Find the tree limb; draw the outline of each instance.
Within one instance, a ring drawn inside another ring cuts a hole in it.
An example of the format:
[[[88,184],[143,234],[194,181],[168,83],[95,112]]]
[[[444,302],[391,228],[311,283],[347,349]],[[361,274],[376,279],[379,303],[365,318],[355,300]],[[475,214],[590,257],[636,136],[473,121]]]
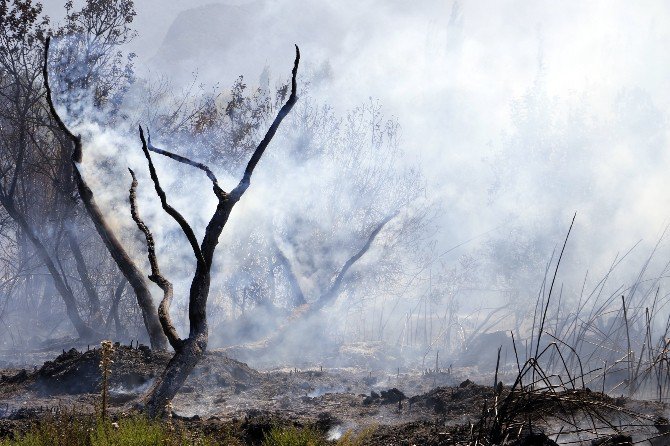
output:
[[[160,184],[147,144],[142,127],[139,127],[140,137],[142,144],[142,148],[148,163],[151,178],[154,184],[156,192],[159,197],[163,209],[178,223],[189,242],[191,246],[197,261],[204,263],[204,259],[197,239],[191,227],[182,215],[167,202],[166,195]]]
[[[10,184],[9,190],[6,195],[11,198],[14,194],[17,185],[18,179],[21,173],[26,151],[26,137],[25,120],[25,116],[23,116],[19,119],[21,119],[19,135],[19,150],[16,164],[14,174],[12,180]]]
[[[397,216],[399,212],[395,211],[383,219],[374,229],[370,234],[366,242],[362,248],[347,260],[337,275],[331,286],[326,293],[319,298],[312,306],[312,310],[315,311],[322,308],[333,300],[338,294],[342,285],[345,276],[349,270],[370,248],[376,237],[388,222]]]
[[[297,100],[296,89],[297,91],[297,80],[296,80],[300,57],[299,47],[295,44],[296,53],[293,70],[292,70],[291,93],[287,102],[283,105],[263,138],[257,147],[247,165],[243,177],[235,189],[231,192],[231,196],[234,201],[238,201],[250,185],[251,176],[254,170],[265,150],[274,136],[281,122],[288,114]]]
[[[81,163],[82,158],[81,137],[78,135],[74,135],[65,124],[56,110],[53,102],[52,91],[50,87],[48,71],[48,59],[51,37],[47,35],[45,42],[43,65],[43,76],[48,106],[52,116],[55,120],[58,126],[75,144],[75,150],[72,156],[73,161],[77,163]]]
[[[139,215],[136,197],[137,180],[135,174],[132,169],[129,169],[132,179],[129,196],[131,215],[136,224],[145,236],[147,245],[148,257],[151,269],[150,280],[160,287],[164,294],[158,309],[158,314],[160,322],[164,332],[167,337],[170,344],[177,352],[180,349],[183,342],[179,337],[175,327],[170,317],[169,310],[173,296],[173,285],[160,271],[155,250],[155,244],[153,236],[148,227],[143,221]]]
[[[79,171],[78,166],[82,161],[82,148],[81,137],[72,133],[62,120],[54,106],[48,73],[48,54],[50,42],[50,38],[46,37],[43,64],[43,78],[47,102],[51,115],[60,129],[72,142],[74,147],[72,155],[73,171],[79,194],[90,217],[97,231],[115,262],[134,290],[150,340],[152,349],[163,350],[167,349],[167,344],[148,285],[139,269],[128,254],[116,236],[104,217],[94,198],[93,192],[87,184]]]
[[[189,158],[156,147],[152,145],[150,132],[147,129],[147,146],[149,151],[165,156],[174,160],[197,168],[205,172],[207,176],[212,182],[215,195],[220,198],[224,197],[226,193],[221,188],[218,183],[218,180],[209,167],[202,163],[191,160]]]

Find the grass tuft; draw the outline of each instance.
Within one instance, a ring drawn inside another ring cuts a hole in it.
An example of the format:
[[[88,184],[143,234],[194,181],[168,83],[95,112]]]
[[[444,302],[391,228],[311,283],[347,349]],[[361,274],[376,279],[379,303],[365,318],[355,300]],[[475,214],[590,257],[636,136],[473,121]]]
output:
[[[275,427],[268,432],[265,437],[263,442],[263,446],[323,446],[328,444],[321,434],[316,430],[309,428],[283,427]]]
[[[377,428],[373,426],[365,429],[358,433],[350,430],[343,434],[341,438],[336,441],[330,441],[326,440],[321,432],[312,428],[306,427],[301,428],[293,427],[275,427],[268,432],[265,437],[263,442],[263,446],[323,446],[327,445],[342,446],[362,446],[372,435]]]
[[[361,432],[355,433],[351,430],[349,430],[342,435],[342,436],[336,443],[337,446],[361,446],[370,440],[376,429],[375,425],[364,429]]]
[[[159,446],[206,446],[218,444],[211,439],[192,435],[185,431],[171,428],[168,424],[157,420],[150,420],[140,415],[120,419],[116,422],[95,417],[70,414],[55,415],[42,420],[28,431],[22,434],[16,434],[14,438],[0,440],[0,446],[130,446],[134,445]]]

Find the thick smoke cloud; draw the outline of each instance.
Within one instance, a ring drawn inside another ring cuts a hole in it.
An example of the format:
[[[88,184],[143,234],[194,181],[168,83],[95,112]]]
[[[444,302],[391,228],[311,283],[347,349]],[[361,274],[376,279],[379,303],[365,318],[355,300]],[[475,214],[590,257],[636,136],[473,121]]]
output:
[[[487,309],[533,297],[541,286],[545,268],[576,210],[578,220],[561,270],[567,297],[577,295],[588,270],[588,286],[593,287],[606,272],[615,256],[643,240],[619,270],[613,288],[633,280],[668,222],[670,206],[667,143],[670,66],[668,54],[670,7],[663,1],[617,2],[428,1],[410,5],[401,1],[344,1],[332,3],[269,0],[246,3],[165,2],[138,1],[137,27],[140,33],[133,48],[140,56],[136,64],[143,76],[168,76],[178,84],[188,85],[197,70],[198,81],[225,89],[241,73],[253,84],[266,65],[273,80],[283,80],[293,56],[293,42],[301,46],[305,69],[311,79],[310,94],[317,103],[330,104],[339,115],[373,98],[383,104],[384,113],[400,122],[403,163],[420,166],[426,181],[425,200],[441,207],[437,232],[430,232],[434,255],[425,269],[443,277],[442,291],[475,298],[478,304],[454,303],[464,312],[470,307]],[[264,198],[277,192],[278,182],[289,181],[293,187],[310,188],[315,184],[291,173],[291,165],[270,156],[259,168],[260,179],[233,217],[225,244],[250,221],[242,215],[264,210]],[[342,165],[301,165],[301,175],[329,175]],[[205,199],[190,214],[199,229],[213,205]],[[435,284],[429,279],[412,282],[412,296],[430,295]],[[167,221],[145,196],[143,207],[149,221]],[[158,161],[165,182],[179,181],[164,161]],[[668,251],[664,242],[655,255],[662,269]],[[206,181],[192,179],[202,194],[210,194]],[[188,208],[193,204],[187,197],[175,195],[176,204]],[[184,265],[175,252],[164,263]],[[411,305],[398,311],[397,324],[410,312]],[[286,173],[263,178],[262,169]],[[286,204],[300,204],[300,198],[290,197]],[[161,237],[175,237],[173,227]],[[652,277],[658,270],[651,266],[648,273]],[[309,291],[317,285],[304,283]]]
[[[325,80],[313,88],[315,96],[342,112],[371,96],[380,100],[387,113],[397,117],[402,126],[404,149],[410,157],[421,160],[435,196],[443,199],[461,230],[446,237],[447,246],[498,226],[497,221],[509,217],[525,219],[549,215],[549,223],[565,227],[573,210],[579,211],[581,225],[616,235],[621,244],[606,240],[613,252],[642,238],[654,238],[665,222],[667,205],[662,172],[652,167],[664,165],[664,112],[670,99],[666,87],[667,56],[663,43],[670,37],[664,26],[670,12],[664,3],[569,2],[558,5],[552,2],[424,2],[410,8],[403,2],[340,2],[328,5],[286,1],[267,1],[231,6],[221,3],[191,8],[176,15],[154,57],[145,58],[151,68],[186,82],[196,68],[201,81],[226,84],[239,73],[255,79],[261,66],[269,65],[271,74],[278,74],[291,58],[293,41],[302,45],[305,62],[316,71],[323,70]],[[142,34],[160,33],[141,26]],[[554,190],[546,190],[546,181],[554,184]]]

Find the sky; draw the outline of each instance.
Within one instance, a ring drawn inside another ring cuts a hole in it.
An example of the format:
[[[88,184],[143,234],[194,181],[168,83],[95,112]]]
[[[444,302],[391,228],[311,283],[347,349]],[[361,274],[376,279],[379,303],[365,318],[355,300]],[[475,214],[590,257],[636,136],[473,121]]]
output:
[[[642,259],[670,221],[670,186],[668,146],[668,113],[670,99],[670,3],[663,0],[619,1],[426,0],[412,3],[399,0],[341,0],[333,3],[298,0],[215,2],[204,0],[137,0],[135,26],[139,34],[127,50],[137,52],[136,68],[141,75],[171,77],[177,84],[190,82],[196,72],[199,81],[225,88],[241,73],[252,83],[267,66],[275,82],[288,79],[293,58],[293,43],[301,46],[302,70],[325,74],[312,88],[312,97],[341,113],[370,100],[379,101],[387,117],[395,116],[402,128],[401,144],[408,162],[419,163],[427,181],[426,198],[442,208],[437,243],[444,251],[469,239],[500,246],[492,258],[507,263],[511,238],[518,228],[549,259],[552,247],[561,242],[574,213],[578,213],[569,260],[575,272],[595,271],[594,278],[606,270],[613,258],[642,239]],[[45,12],[57,20],[61,1],[47,0]],[[476,244],[466,244],[448,256],[453,261]]]

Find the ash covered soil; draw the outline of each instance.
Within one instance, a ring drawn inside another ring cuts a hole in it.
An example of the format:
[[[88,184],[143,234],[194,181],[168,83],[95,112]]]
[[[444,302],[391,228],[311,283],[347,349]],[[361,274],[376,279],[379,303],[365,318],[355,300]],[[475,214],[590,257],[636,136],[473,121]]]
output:
[[[314,367],[307,369],[288,368],[259,371],[227,356],[224,351],[209,351],[192,373],[173,402],[174,418],[209,433],[216,433],[218,429],[235,430],[246,444],[260,444],[264,435],[273,425],[314,426],[334,440],[348,430],[357,431],[375,427],[365,444],[452,444],[467,442],[486,405],[490,406],[496,395],[493,387],[476,384],[451,370],[426,373],[369,371],[359,367],[339,368]],[[33,368],[0,368],[0,437],[26,424],[58,411],[74,409],[83,413],[94,413],[100,390],[100,349],[79,351],[73,348]],[[170,359],[170,354],[153,352],[146,346],[132,347],[115,345],[110,385],[111,410],[118,414],[130,412],[141,404],[142,398]],[[611,398],[588,391],[589,399],[597,396],[605,407],[626,409],[632,407],[652,420],[660,419],[668,410],[664,404]],[[508,390],[503,388],[498,395],[503,398]],[[552,426],[543,426],[550,432]]]

